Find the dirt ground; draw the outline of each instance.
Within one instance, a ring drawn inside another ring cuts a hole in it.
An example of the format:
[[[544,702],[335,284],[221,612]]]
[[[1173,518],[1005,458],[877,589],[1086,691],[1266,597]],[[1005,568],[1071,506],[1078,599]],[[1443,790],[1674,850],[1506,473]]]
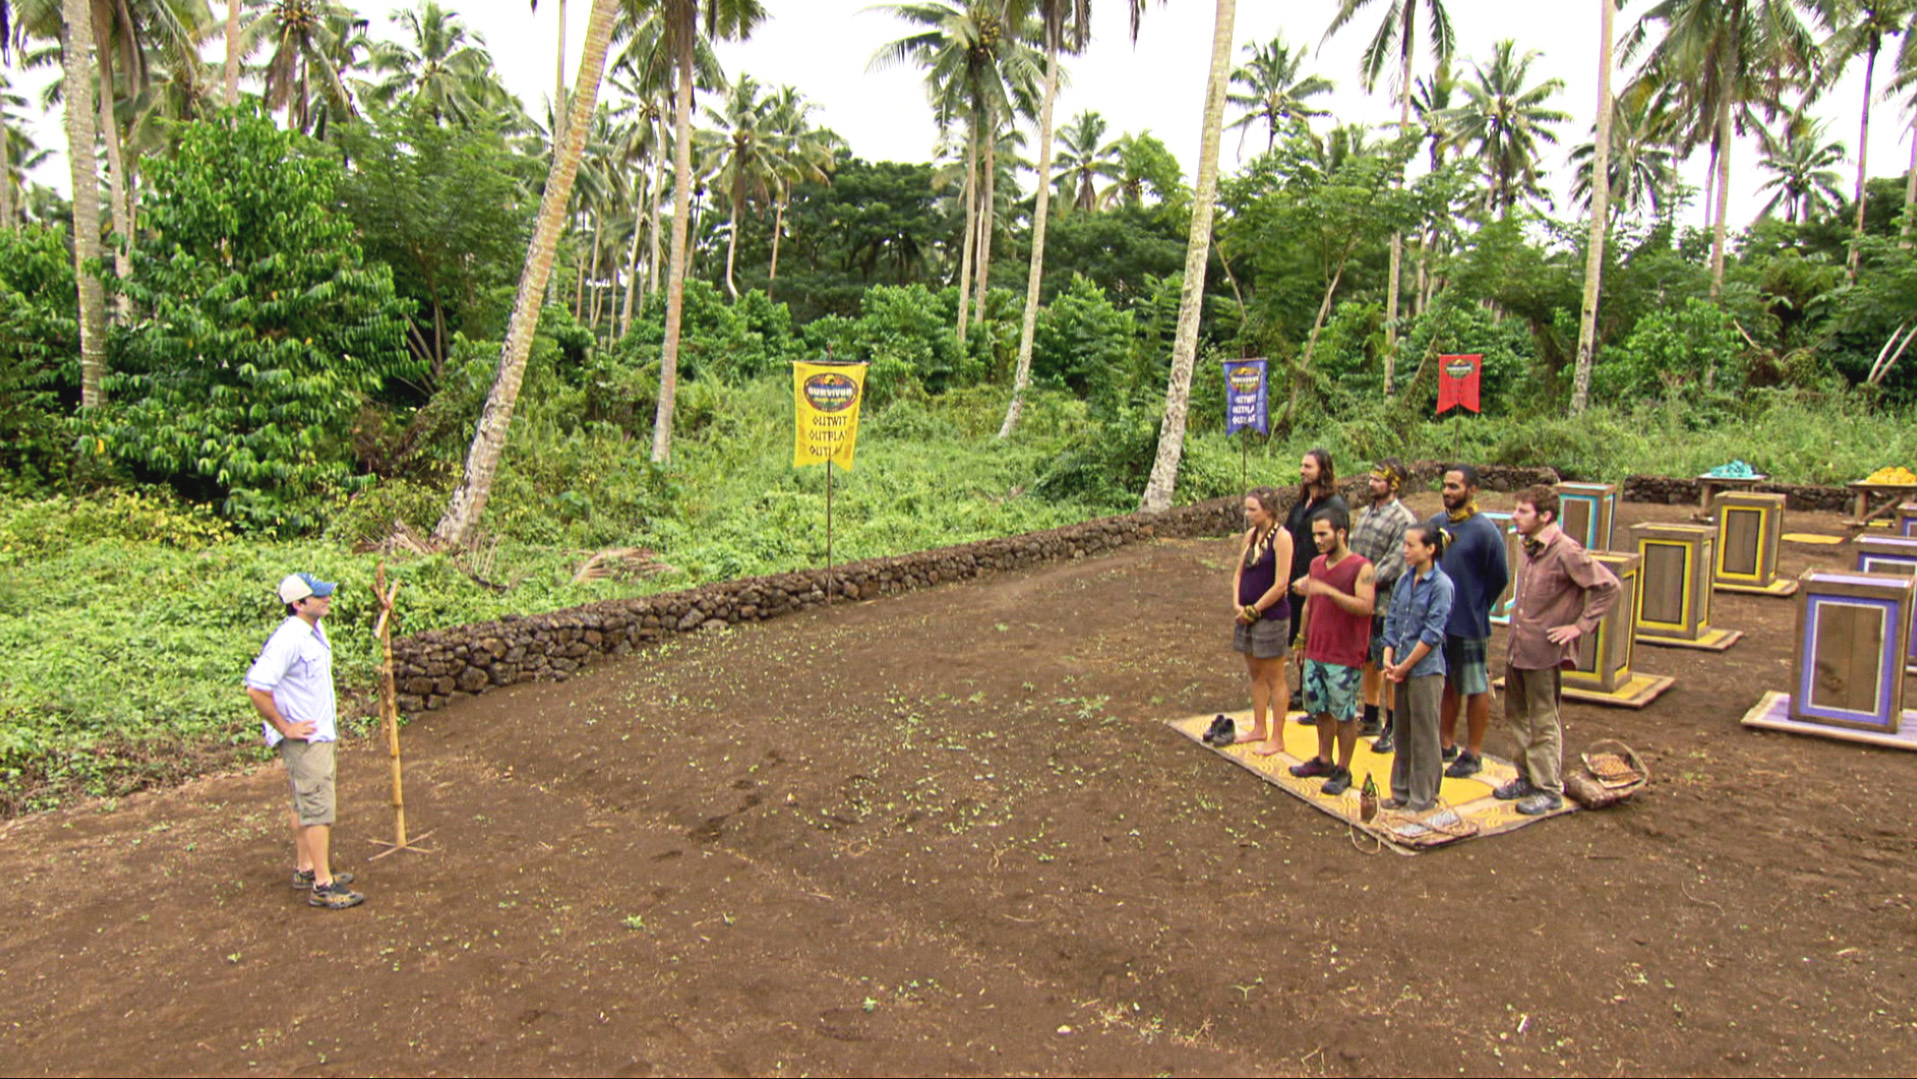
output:
[[[1765,690],[1786,688],[1792,600],[1718,594],[1716,622],[1749,635],[1726,655],[1640,647],[1638,669],[1677,676],[1677,686],[1644,712],[1568,706],[1569,746],[1619,736],[1646,755],[1655,782],[1632,803],[1414,857],[1363,853],[1343,826],[1172,733],[1161,719],[1242,706],[1246,691],[1225,615],[1232,545],[1226,540],[1166,544],[684,640],[561,684],[523,685],[429,715],[407,730],[409,821],[439,853],[368,860],[391,835],[384,754],[363,741],[344,751],[336,866],[358,873],[369,903],[345,914],[307,909],[285,883],[290,861],[277,768],[13,822],[1,830],[0,1071],[10,1074],[974,1075],[1909,1074],[1916,1039],[1917,755],[1740,728],[1736,720]],[[1841,563],[1849,548],[1786,544],[1783,571]],[[1786,530],[1837,533],[1835,518],[1793,513]],[[1624,505],[1623,521],[1681,518],[1679,508]]]

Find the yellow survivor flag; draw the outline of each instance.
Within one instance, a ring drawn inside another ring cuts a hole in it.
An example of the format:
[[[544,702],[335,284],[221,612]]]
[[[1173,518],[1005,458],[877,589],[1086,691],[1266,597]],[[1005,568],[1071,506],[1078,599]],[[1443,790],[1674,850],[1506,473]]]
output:
[[[860,407],[867,364],[794,362],[795,424],[794,467],[820,465],[830,461],[848,470],[853,468]]]

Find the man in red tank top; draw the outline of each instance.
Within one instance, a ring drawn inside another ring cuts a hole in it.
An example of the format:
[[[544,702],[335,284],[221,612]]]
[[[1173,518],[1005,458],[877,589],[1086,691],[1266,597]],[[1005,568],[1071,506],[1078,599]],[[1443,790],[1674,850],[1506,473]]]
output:
[[[1321,554],[1311,562],[1308,574],[1293,583],[1293,592],[1306,598],[1302,624],[1305,708],[1317,723],[1319,747],[1317,756],[1289,770],[1299,778],[1327,776],[1321,792],[1329,797],[1343,794],[1353,783],[1349,768],[1357,739],[1356,706],[1367,656],[1375,594],[1375,569],[1367,559],[1351,551],[1348,545],[1349,516],[1342,508],[1329,506],[1315,512],[1311,520],[1312,537]]]

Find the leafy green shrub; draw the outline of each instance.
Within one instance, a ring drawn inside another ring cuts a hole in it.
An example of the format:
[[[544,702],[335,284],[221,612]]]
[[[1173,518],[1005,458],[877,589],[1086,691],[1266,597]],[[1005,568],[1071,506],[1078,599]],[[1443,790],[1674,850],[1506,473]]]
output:
[[[318,526],[328,500],[365,484],[356,470],[351,427],[363,400],[390,378],[418,376],[423,368],[401,345],[409,306],[397,298],[385,266],[364,266],[349,223],[332,212],[340,167],[328,158],[309,156],[300,136],[279,131],[264,115],[229,113],[219,119],[184,124],[177,157],[152,160],[143,214],[144,233],[126,289],[141,317],[125,338],[122,371],[108,379],[116,410],[107,424],[111,452],[191,495],[219,498],[222,513],[254,530],[296,533]]]
[[[0,229],[0,485],[38,488],[67,470],[68,452],[64,414],[68,403],[76,403],[79,380],[77,302],[73,262],[62,231],[42,226],[28,226],[15,230]]]

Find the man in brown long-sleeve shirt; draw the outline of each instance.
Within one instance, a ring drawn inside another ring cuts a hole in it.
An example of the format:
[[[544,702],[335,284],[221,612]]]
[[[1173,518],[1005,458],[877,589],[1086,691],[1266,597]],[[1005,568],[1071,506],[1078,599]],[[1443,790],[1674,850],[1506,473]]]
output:
[[[1523,538],[1524,552],[1519,570],[1508,645],[1504,712],[1521,749],[1516,762],[1519,777],[1494,791],[1498,799],[1518,801],[1517,812],[1537,816],[1562,807],[1562,730],[1559,710],[1562,670],[1574,666],[1578,639],[1593,633],[1619,596],[1620,583],[1613,573],[1558,527],[1559,495],[1550,487],[1534,486],[1518,493],[1512,522]]]

